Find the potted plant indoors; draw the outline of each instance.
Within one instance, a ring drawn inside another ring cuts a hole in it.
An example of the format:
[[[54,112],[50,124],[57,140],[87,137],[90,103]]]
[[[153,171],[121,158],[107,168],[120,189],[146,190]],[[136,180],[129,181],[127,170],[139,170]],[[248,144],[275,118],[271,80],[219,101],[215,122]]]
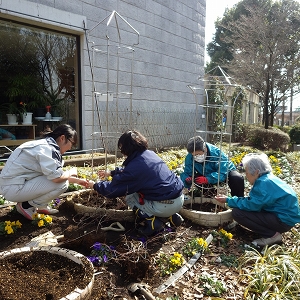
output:
[[[20,113],[19,107],[17,103],[14,101],[8,101],[10,102],[5,102],[5,103],[1,105],[1,111],[3,108],[3,110],[6,114],[9,126],[10,125],[14,125],[18,124],[18,116]]]
[[[22,115],[23,124],[32,124],[32,112],[35,108],[39,107],[44,106],[44,101],[42,89],[41,85],[35,76],[28,74],[18,74],[8,80],[8,87],[6,93],[9,99],[9,103],[13,106],[17,108],[18,114]]]
[[[27,111],[28,105],[28,104],[24,102],[20,102],[20,104],[22,108],[21,116],[23,121],[22,124],[24,125],[28,124],[32,124],[32,118],[33,112],[29,111],[29,112]]]
[[[50,107],[50,111],[52,118],[55,117],[59,117],[63,115],[64,103],[65,98],[64,97],[60,97],[60,92],[54,93],[56,92],[52,92],[46,91],[45,94],[45,103],[46,101],[48,107]]]

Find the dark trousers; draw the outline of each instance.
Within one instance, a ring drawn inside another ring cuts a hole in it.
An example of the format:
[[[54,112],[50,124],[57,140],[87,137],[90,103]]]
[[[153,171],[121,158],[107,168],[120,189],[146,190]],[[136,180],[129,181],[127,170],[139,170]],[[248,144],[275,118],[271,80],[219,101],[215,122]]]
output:
[[[228,184],[231,191],[231,196],[244,197],[244,178],[237,170],[233,170],[229,172],[228,177]]]
[[[233,219],[245,227],[261,235],[262,237],[267,238],[274,236],[277,231],[281,233],[289,231],[293,227],[284,223],[273,213],[263,211],[259,212],[247,211],[236,208],[232,208],[232,213]]]

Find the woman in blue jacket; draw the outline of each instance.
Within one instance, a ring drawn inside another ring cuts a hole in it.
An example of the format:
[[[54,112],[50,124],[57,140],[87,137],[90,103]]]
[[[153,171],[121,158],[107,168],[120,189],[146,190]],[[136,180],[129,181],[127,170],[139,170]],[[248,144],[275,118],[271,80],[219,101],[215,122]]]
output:
[[[226,182],[228,176],[228,184],[231,191],[231,195],[240,197],[244,196],[244,178],[236,169],[234,165],[222,151],[217,147],[204,141],[201,136],[196,136],[188,140],[187,147],[188,154],[185,159],[184,172],[180,176],[186,188],[190,187],[192,183],[193,169],[194,171],[194,181],[197,185],[214,184]]]
[[[248,181],[253,185],[248,197],[229,197],[222,195],[217,195],[215,199],[222,203],[228,203],[229,207],[233,208],[232,213],[234,220],[249,229],[261,235],[263,237],[253,241],[253,245],[263,246],[282,242],[282,237],[281,233],[286,232],[292,228],[295,224],[300,222],[300,211],[297,196],[293,189],[286,183],[271,173],[272,168],[266,154],[251,153],[246,155],[242,161]]]
[[[140,232],[147,236],[151,235],[164,227],[164,223],[168,221],[174,226],[178,226],[182,223],[183,219],[178,213],[182,207],[184,200],[184,195],[182,194],[183,184],[179,177],[169,169],[159,156],[152,151],[148,150],[148,143],[146,138],[140,132],[133,130],[128,130],[119,138],[118,147],[122,153],[126,158],[123,164],[123,168],[117,168],[111,172],[103,172],[98,175],[112,176],[112,181],[89,182],[89,186],[102,195],[111,198],[126,196],[126,201],[129,207],[133,209],[137,216],[144,221],[145,226],[138,229]]]

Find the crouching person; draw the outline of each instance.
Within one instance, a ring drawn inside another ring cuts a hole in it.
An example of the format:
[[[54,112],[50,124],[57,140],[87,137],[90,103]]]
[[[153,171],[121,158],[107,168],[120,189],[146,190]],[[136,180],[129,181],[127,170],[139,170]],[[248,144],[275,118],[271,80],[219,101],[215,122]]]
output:
[[[70,183],[76,183],[83,186],[87,186],[88,182],[86,180],[77,178],[77,169],[73,168],[67,171],[63,171],[63,163],[62,154],[71,149],[77,142],[77,133],[69,124],[62,124],[52,131],[45,134],[44,138],[38,140],[25,142],[14,150],[8,159],[0,175],[0,193],[9,201],[16,202],[16,210],[26,218],[32,220],[35,213],[54,214],[58,212],[58,210],[50,207],[49,203],[67,190]]]
[[[194,174],[194,181],[197,186],[211,184],[216,184],[226,182],[228,176],[228,184],[231,191],[231,195],[240,197],[244,196],[244,178],[236,169],[234,165],[229,159],[227,155],[216,146],[206,142],[200,136],[196,136],[189,139],[187,145],[187,149],[188,153],[185,159],[184,172],[180,176],[186,188],[190,188],[192,183],[192,178]]]
[[[144,235],[149,236],[163,229],[166,222],[168,222],[175,227],[180,225],[184,221],[178,213],[182,207],[184,200],[184,195],[182,194],[183,184],[180,178],[175,175],[161,159],[158,155],[148,149],[148,143],[146,138],[140,132],[133,130],[128,130],[118,139],[118,147],[123,155],[126,157],[122,168],[117,168],[113,171],[109,172],[100,172],[100,175],[112,175],[112,181],[89,182],[89,187],[92,188],[102,195],[111,198],[126,196],[125,200],[130,208],[134,211],[139,221],[143,221],[144,225],[137,229]]]
[[[298,200],[295,191],[286,183],[271,173],[272,168],[268,159],[267,155],[263,154],[252,153],[246,155],[242,161],[246,174],[246,176],[252,187],[248,197],[228,197],[224,195],[217,195],[215,199],[222,203],[228,203],[228,206],[232,208],[232,218],[240,224],[262,236],[262,238],[257,239],[252,242],[256,246],[264,246],[282,242],[282,233],[289,231],[295,224],[300,222],[300,213]]]

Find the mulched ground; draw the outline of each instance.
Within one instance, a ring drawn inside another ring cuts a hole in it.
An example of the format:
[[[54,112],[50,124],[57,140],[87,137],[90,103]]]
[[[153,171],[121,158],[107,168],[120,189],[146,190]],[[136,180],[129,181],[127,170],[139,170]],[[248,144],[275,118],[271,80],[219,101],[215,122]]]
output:
[[[149,291],[152,291],[169,278],[162,275],[156,263],[160,252],[171,254],[176,251],[180,252],[190,239],[194,237],[207,238],[213,228],[207,228],[193,223],[187,219],[176,231],[172,231],[168,228],[155,236],[147,239],[138,236],[134,222],[121,221],[125,228],[125,232],[105,231],[100,229],[116,221],[102,216],[78,214],[74,209],[73,202],[68,200],[63,202],[59,208],[60,212],[53,216],[53,223],[46,228],[34,225],[10,207],[0,209],[0,222],[7,220],[11,221],[18,220],[22,223],[22,227],[14,234],[0,236],[0,251],[8,250],[25,246],[31,239],[49,231],[58,236],[64,235],[63,239],[58,240],[60,247],[70,249],[86,255],[90,255],[92,245],[96,242],[116,247],[117,259],[109,261],[105,264],[95,268],[95,281],[90,299],[145,299],[139,292],[131,293],[127,288],[130,283],[137,282],[149,285]],[[199,277],[205,272],[212,274],[219,280],[223,280],[227,286],[227,291],[221,296],[225,299],[243,299],[243,284],[237,281],[238,273],[237,268],[225,266],[218,262],[218,257],[223,254],[240,256],[243,251],[241,245],[251,242],[257,236],[239,226],[230,230],[235,237],[226,248],[215,242],[210,245],[210,251],[199,258],[195,265],[182,276],[164,292],[157,295],[157,299],[165,299],[176,296],[180,299],[210,299],[204,295],[204,287],[199,281]],[[29,296],[30,285],[21,286],[30,280],[22,275],[18,288],[25,291],[23,296],[0,296],[0,299],[7,300],[46,299],[47,292],[42,288],[38,290],[39,296]],[[47,278],[42,279],[43,273],[40,273],[40,280],[48,281],[50,286],[56,285],[67,286],[69,282],[59,275],[60,270],[66,268],[62,266],[54,270],[53,279],[47,272]],[[16,279],[18,273],[8,273],[0,270],[0,279],[2,290],[6,290],[7,276]],[[104,207],[104,202],[96,195],[89,195],[88,204],[96,202]],[[122,206],[122,199],[115,199],[119,210]],[[52,265],[43,259],[44,265]],[[59,298],[55,295],[50,299],[55,300]]]

